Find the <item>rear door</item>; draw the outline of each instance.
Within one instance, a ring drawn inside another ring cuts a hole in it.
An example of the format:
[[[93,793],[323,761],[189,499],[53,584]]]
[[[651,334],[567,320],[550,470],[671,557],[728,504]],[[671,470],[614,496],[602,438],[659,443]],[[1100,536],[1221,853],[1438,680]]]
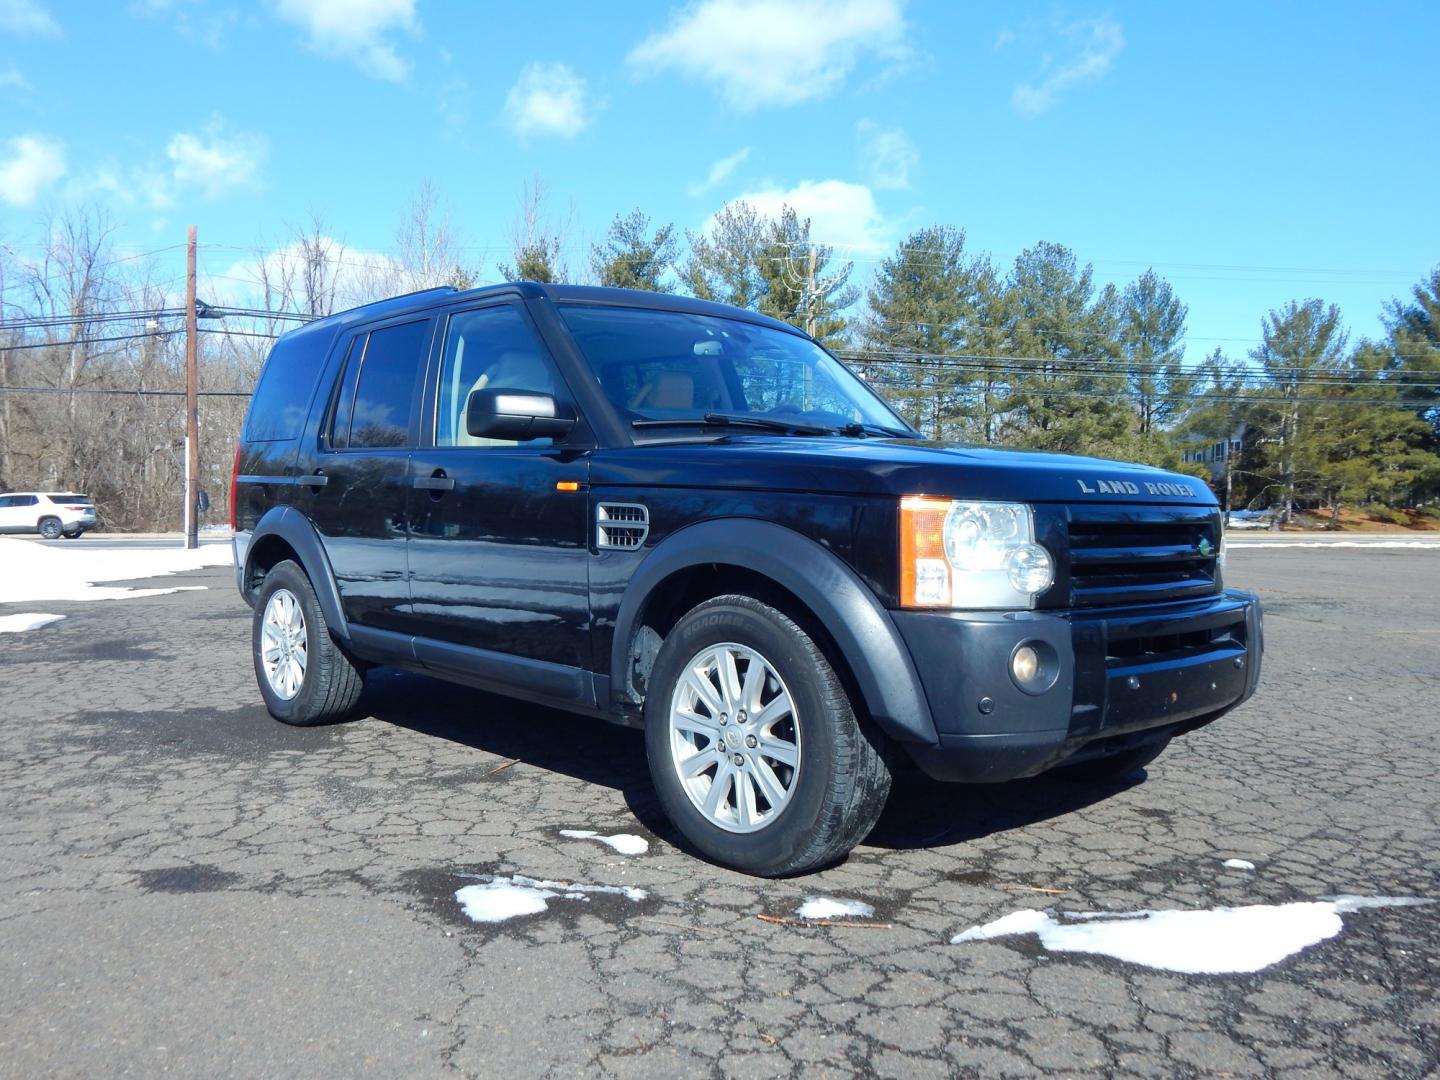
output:
[[[428,665],[504,684],[509,688],[568,697],[579,691],[578,669],[587,666],[589,633],[587,485],[591,437],[582,419],[567,437],[519,442],[471,437],[465,427],[466,406],[471,392],[485,387],[546,393],[573,407],[573,396],[521,304],[501,302],[448,310],[437,331],[438,359],[428,384],[421,444],[412,457],[409,502],[411,592],[416,635],[416,652]]]
[[[406,507],[409,464],[419,417],[420,389],[433,326],[431,317],[413,317],[357,331],[340,347],[347,353],[330,395],[315,455],[300,480],[308,513],[324,541],[347,619],[359,625],[403,632],[409,610]]]

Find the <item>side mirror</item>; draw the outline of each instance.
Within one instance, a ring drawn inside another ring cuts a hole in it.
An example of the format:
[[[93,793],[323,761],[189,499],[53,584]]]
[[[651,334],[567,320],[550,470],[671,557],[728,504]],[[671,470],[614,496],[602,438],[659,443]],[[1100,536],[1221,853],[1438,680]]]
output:
[[[521,441],[544,437],[558,438],[570,432],[577,422],[572,411],[558,403],[552,395],[500,388],[472,391],[467,403],[467,431],[471,436]]]

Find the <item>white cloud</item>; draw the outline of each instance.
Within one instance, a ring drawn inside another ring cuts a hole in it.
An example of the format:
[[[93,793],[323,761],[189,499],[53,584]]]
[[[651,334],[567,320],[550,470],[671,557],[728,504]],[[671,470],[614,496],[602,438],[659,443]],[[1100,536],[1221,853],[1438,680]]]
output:
[[[23,94],[33,93],[34,88],[15,65],[11,64],[0,70],[0,90],[13,90]]]
[[[651,35],[630,51],[627,60],[633,72],[641,77],[669,71],[713,85],[727,102],[737,109],[750,110],[768,105],[790,105],[824,98],[837,90],[865,53],[884,60],[899,61],[908,56],[901,0],[700,0],[677,13],[664,31]]]
[[[309,45],[320,54],[348,58],[368,76],[394,82],[403,82],[410,73],[411,63],[396,52],[392,39],[400,32],[415,34],[419,28],[415,13],[416,0],[272,0],[277,15],[309,32]]]
[[[1070,59],[1054,70],[1039,84],[1018,83],[1012,94],[1012,106],[1021,113],[1032,118],[1049,109],[1063,91],[1077,85],[1098,80],[1108,73],[1115,58],[1124,47],[1123,31],[1119,24],[1107,17],[1073,23],[1062,28],[1063,35],[1078,45],[1078,49]]]
[[[778,217],[783,207],[790,206],[799,217],[811,219],[811,237],[814,242],[854,251],[877,252],[889,250],[891,227],[879,212],[870,187],[835,179],[804,181],[788,189],[770,188],[742,194],[734,201],[743,201],[767,217]]]
[[[234,190],[258,186],[259,171],[267,152],[267,142],[263,136],[247,132],[227,133],[217,123],[209,125],[201,134],[182,132],[172,137],[166,149],[174,184],[178,187],[195,187],[208,199],[219,198]]]
[[[586,100],[586,81],[562,63],[534,63],[527,64],[507,95],[505,110],[506,121],[514,132],[522,136],[550,135],[571,139],[587,126],[590,118]]]
[[[288,290],[300,302],[307,256],[319,252],[327,267],[320,276],[327,284],[333,283],[336,311],[394,294],[403,270],[398,262],[383,253],[349,248],[340,240],[323,234],[307,237],[309,248],[300,240],[235,261],[219,274],[207,277],[202,286],[207,301],[224,306],[260,306],[266,301],[264,282],[270,282],[273,301]]]
[[[42,191],[63,177],[67,172],[65,144],[57,138],[41,135],[25,135],[5,141],[9,151],[8,155],[0,159],[0,201],[19,207],[27,207],[33,204]]]
[[[705,179],[689,185],[687,189],[689,195],[696,197],[712,190],[731,176],[741,164],[748,160],[752,147],[746,147],[713,163]]]
[[[857,125],[862,165],[872,186],[878,189],[905,189],[909,187],[911,171],[919,164],[919,151],[902,128],[885,128],[870,119],[862,119]]]
[[[25,36],[59,37],[62,33],[60,26],[46,8],[36,0],[0,0],[0,31]]]

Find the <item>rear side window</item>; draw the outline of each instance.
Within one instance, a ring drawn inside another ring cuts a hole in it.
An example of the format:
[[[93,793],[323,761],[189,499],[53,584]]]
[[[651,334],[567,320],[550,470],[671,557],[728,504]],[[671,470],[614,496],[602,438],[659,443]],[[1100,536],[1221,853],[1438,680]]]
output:
[[[370,334],[357,379],[349,431],[348,445],[350,449],[402,447],[408,444],[411,411],[419,367],[428,339],[429,321],[419,321],[375,330]]]
[[[298,438],[306,418],[320,366],[320,357],[310,345],[310,338],[293,341],[282,340],[277,343],[265,365],[252,399],[244,434],[245,441],[278,441]],[[316,338],[316,345],[327,344],[323,340]]]
[[[71,505],[92,505],[92,501],[89,496],[76,494],[52,494],[48,496],[52,503]]]

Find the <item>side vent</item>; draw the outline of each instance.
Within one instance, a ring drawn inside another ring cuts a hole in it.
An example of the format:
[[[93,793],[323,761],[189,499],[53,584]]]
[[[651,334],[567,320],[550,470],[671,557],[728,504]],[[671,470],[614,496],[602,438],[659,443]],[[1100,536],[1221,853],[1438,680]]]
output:
[[[597,549],[635,550],[641,547],[649,534],[649,512],[646,506],[639,504],[613,503],[598,503],[597,508]]]

